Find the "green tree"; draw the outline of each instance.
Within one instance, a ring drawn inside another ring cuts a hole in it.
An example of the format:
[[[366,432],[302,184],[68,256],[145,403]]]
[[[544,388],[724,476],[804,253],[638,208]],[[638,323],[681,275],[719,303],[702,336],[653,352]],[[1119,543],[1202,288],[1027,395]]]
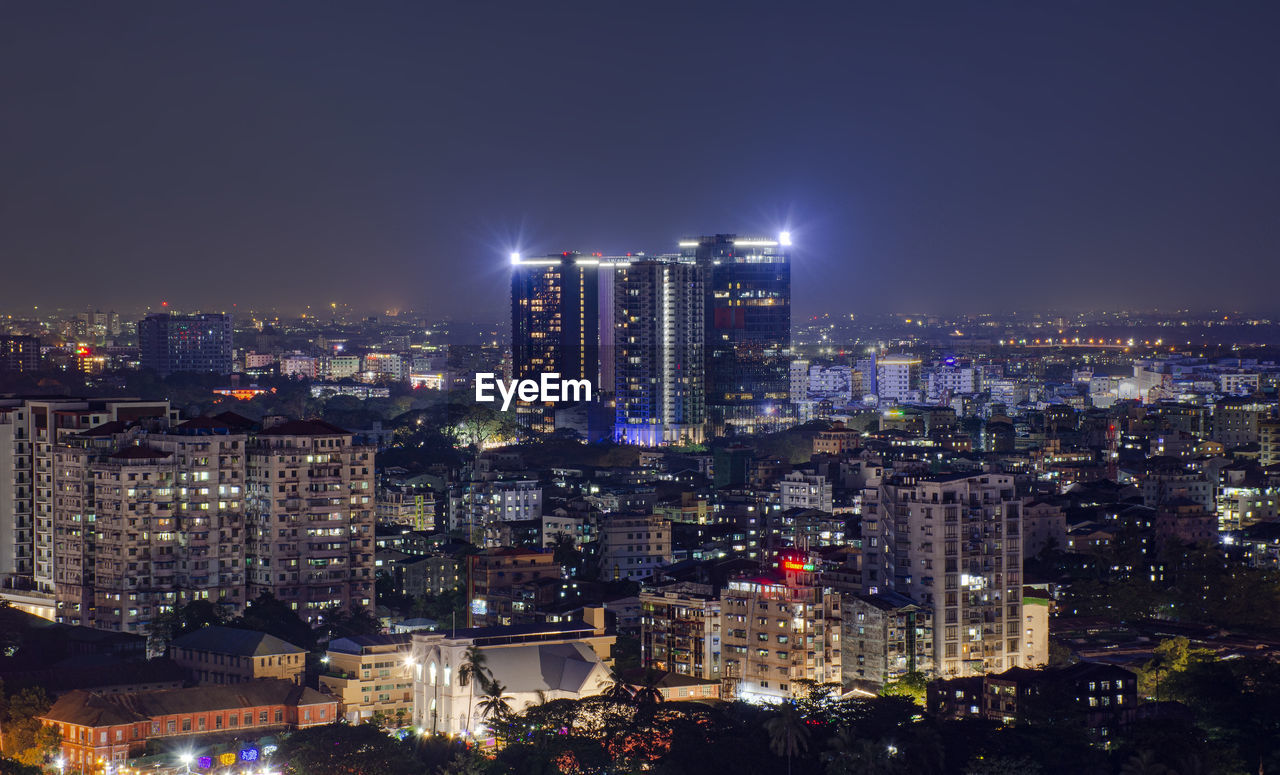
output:
[[[471,749],[456,756],[440,770],[440,775],[483,775],[494,770],[489,760],[476,749]]]
[[[765,730],[769,733],[770,749],[775,755],[786,758],[788,775],[791,773],[793,758],[806,752],[809,744],[810,733],[798,707],[793,702],[784,702],[778,707],[773,715],[765,723]]]
[[[42,775],[43,768],[39,766],[27,765],[11,759],[0,758],[0,775]]]
[[[516,434],[516,424],[510,413],[498,411],[488,406],[469,401],[462,404],[454,404],[449,407],[450,420],[446,430],[455,440],[457,444],[469,448],[473,456],[473,466],[478,469],[480,456],[486,445],[493,441],[506,438],[514,438]]]
[[[283,772],[288,775],[419,775],[423,769],[415,759],[412,745],[389,736],[373,724],[348,725],[342,723],[297,730],[284,739],[274,757],[274,761],[284,762]]]
[[[45,727],[39,719],[53,704],[42,687],[29,687],[8,697],[0,710],[0,730],[2,741],[0,752],[5,756],[25,764],[39,764],[56,748],[60,741],[58,730],[53,727]]]
[[[826,775],[895,775],[903,770],[904,764],[897,747],[886,741],[869,738],[859,738],[851,728],[842,726],[828,742],[829,752],[827,759]]]
[[[1169,775],[1169,768],[1160,762],[1154,751],[1144,750],[1135,754],[1127,760],[1121,768],[1120,775]]]
[[[492,679],[486,666],[487,658],[484,652],[478,647],[473,644],[466,649],[463,660],[458,669],[458,679],[461,686],[469,687],[469,700],[465,728],[470,732],[473,725],[473,708],[476,684],[486,685]]]
[[[315,634],[309,625],[300,618],[295,610],[269,593],[264,593],[248,603],[243,613],[232,622],[232,626],[268,633],[299,647],[309,650],[315,649],[316,641]]]
[[[155,617],[149,625],[148,634],[166,648],[176,638],[207,626],[224,625],[231,618],[227,609],[208,600],[193,600],[182,606],[174,608]]]
[[[880,692],[882,696],[889,696],[906,697],[912,699],[917,705],[924,706],[926,693],[927,679],[924,673],[917,671],[906,674],[898,679],[886,683]]]
[[[1162,699],[1160,692],[1161,681],[1167,683],[1171,676],[1185,672],[1194,665],[1214,661],[1214,652],[1209,649],[1192,647],[1188,638],[1180,636],[1163,641],[1154,648],[1152,659],[1148,660],[1138,671],[1138,686],[1140,695],[1158,700]]]
[[[510,703],[511,697],[506,694],[507,688],[496,680],[490,680],[484,684],[484,693],[477,706],[481,719],[492,722],[491,726],[504,722],[511,718],[513,714]]]
[[[346,609],[336,606],[331,606],[322,611],[322,623],[320,629],[332,639],[352,636],[380,634],[383,630],[382,624],[369,608],[362,606],[352,606]]]
[[[1040,775],[1043,771],[1042,767],[1036,762],[1026,757],[1010,756],[985,756],[969,763],[964,771],[964,775]]]

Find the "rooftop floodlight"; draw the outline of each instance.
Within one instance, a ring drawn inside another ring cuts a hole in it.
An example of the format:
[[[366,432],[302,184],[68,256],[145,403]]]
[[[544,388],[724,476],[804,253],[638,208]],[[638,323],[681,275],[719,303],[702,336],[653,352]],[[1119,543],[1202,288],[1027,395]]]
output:
[[[781,246],[791,246],[792,244],[791,233],[788,231],[782,231],[779,235],[779,242]]]
[[[510,259],[512,264],[519,264],[521,260],[521,256],[518,251],[514,251],[510,253]]]

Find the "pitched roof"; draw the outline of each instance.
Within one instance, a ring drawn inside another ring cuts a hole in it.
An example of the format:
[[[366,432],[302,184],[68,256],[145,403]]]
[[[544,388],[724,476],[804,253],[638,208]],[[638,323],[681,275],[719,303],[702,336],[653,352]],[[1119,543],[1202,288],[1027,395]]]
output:
[[[325,704],[335,702],[315,690],[280,679],[261,679],[238,684],[201,686],[189,688],[113,695],[104,695],[78,690],[69,693],[58,699],[42,718],[50,721],[95,727],[138,722],[161,716],[276,705],[294,706]]]
[[[313,436],[350,435],[351,432],[321,420],[311,419],[309,420],[290,420],[260,431],[258,435],[263,436]]]
[[[150,446],[138,445],[134,445],[125,447],[110,454],[110,458],[114,459],[133,460],[156,460],[165,459],[171,457],[171,453],[156,449]]]
[[[485,648],[486,664],[495,680],[504,685],[512,693],[530,693],[538,691],[560,691],[576,694],[593,694],[596,687],[587,685],[592,672],[603,663],[591,648],[580,642]]]
[[[230,429],[230,425],[226,422],[216,417],[200,416],[185,421],[177,425],[177,428],[186,430],[203,429]]]
[[[201,651],[242,656],[260,656],[305,653],[304,649],[289,643],[275,636],[257,631],[218,626],[208,626],[199,630],[180,636],[173,641],[173,645]]]
[[[130,427],[131,423],[119,420],[112,420],[76,434],[82,437],[108,437],[118,433],[122,433]]]
[[[60,697],[41,718],[51,721],[89,727],[101,727],[146,721],[148,717],[121,704],[117,699],[123,695],[105,696],[81,690],[74,690]]]
[[[856,595],[857,599],[864,601],[882,610],[888,611],[900,609],[909,606],[919,607],[918,603],[905,595],[892,591],[885,591],[870,595]]]
[[[247,430],[254,427],[258,424],[253,420],[231,411],[225,411],[213,416],[213,419],[220,421],[232,428]]]
[[[644,668],[636,668],[625,672],[622,677],[632,686],[645,686],[647,682],[652,681],[652,685],[657,688],[674,688],[691,686],[718,685],[720,681],[713,679],[704,679],[671,671],[667,672],[655,680],[649,675],[649,671]]]

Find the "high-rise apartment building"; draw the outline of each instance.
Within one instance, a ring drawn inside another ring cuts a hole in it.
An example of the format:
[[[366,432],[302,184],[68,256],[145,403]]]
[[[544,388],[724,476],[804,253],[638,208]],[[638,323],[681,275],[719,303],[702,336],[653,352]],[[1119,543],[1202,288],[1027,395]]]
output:
[[[1246,398],[1222,399],[1213,406],[1211,439],[1231,447],[1260,442],[1260,423],[1274,416],[1277,405],[1265,401]]]
[[[140,401],[136,399],[18,398],[0,398],[0,587],[29,590],[51,596],[55,592],[54,543],[55,447],[70,436],[108,423],[123,423],[144,418],[167,418],[171,412],[167,401]]]
[[[672,562],[672,530],[670,522],[658,515],[610,515],[602,519],[599,529],[599,552],[600,574],[602,579],[640,581],[647,579],[658,569]]]
[[[23,335],[6,335],[0,337],[0,372],[28,372],[37,370],[40,365],[41,354],[39,341],[36,337]]]
[[[841,608],[840,595],[822,586],[817,577],[815,559],[797,554],[780,557],[778,571],[731,580],[721,594],[723,679],[740,700],[771,702],[784,701],[808,692],[800,681],[837,684],[841,682],[841,658],[840,635]]]
[[[522,259],[513,255],[511,302],[513,372],[514,379],[538,379],[543,373],[557,373],[561,379],[588,380],[598,388],[599,370],[599,258],[573,252],[541,258]],[[554,417],[547,406],[522,405],[517,411],[529,417],[530,428],[546,432],[554,430]]]
[[[627,264],[614,265],[615,438],[618,442],[650,446],[700,442],[704,439],[705,403],[703,341],[704,289],[701,269],[692,262],[662,259],[643,259]]]
[[[124,632],[143,632],[155,617],[194,600],[206,600],[238,613],[245,604],[244,457],[247,435],[205,417],[153,432],[137,425],[122,429],[121,423],[108,423],[66,439],[55,447],[54,530],[54,568],[58,621]]]
[[[920,400],[921,359],[904,355],[892,355],[880,358],[876,364],[876,383],[879,399],[897,402],[915,402]]]
[[[1258,421],[1258,431],[1260,447],[1259,463],[1265,467],[1280,463],[1280,420],[1274,419],[1266,419]]]
[[[706,400],[709,420],[716,432],[730,426],[748,432],[778,423],[787,411],[790,394],[789,361],[791,342],[791,283],[788,238],[777,240],[721,234],[680,243],[682,257],[694,260],[703,274]]]
[[[326,607],[374,606],[374,446],[362,444],[352,433],[319,420],[291,420],[261,430],[248,441],[245,510],[248,539],[246,554],[249,600],[267,592],[294,608],[304,621],[315,624]]]
[[[932,668],[933,639],[931,611],[922,608],[904,596],[893,592],[886,592],[874,595],[854,595],[843,598],[842,625],[842,668],[845,682],[861,689],[877,691],[887,682],[900,679],[911,673],[929,673]]]
[[[947,359],[930,368],[924,375],[922,388],[926,399],[932,403],[939,403],[952,396],[972,394],[977,391],[977,381],[974,369],[968,365],[962,364],[953,359]]]
[[[232,371],[232,316],[224,313],[204,313],[185,315],[160,313],[149,315],[138,323],[139,350],[142,368],[163,375],[178,372],[201,372],[228,374]]]
[[[952,676],[995,671],[1023,665],[1021,593],[1022,589],[1021,509],[1012,475],[983,473],[924,476],[898,475],[882,481],[876,494],[877,510],[863,515],[863,589],[868,595],[896,591],[932,613],[934,643],[931,657],[939,675]]]
[[[641,665],[648,669],[673,672],[702,679],[719,680],[721,676],[721,603],[719,597],[713,595],[711,586],[686,582],[641,591],[639,597],[641,608]]]

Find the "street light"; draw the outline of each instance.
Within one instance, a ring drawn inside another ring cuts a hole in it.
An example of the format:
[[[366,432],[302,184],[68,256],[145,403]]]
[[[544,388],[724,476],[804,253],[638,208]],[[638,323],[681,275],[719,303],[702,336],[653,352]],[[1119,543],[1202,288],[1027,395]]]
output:
[[[185,767],[187,773],[191,773],[191,763],[194,757],[190,752],[185,752],[179,755],[180,760]]]

